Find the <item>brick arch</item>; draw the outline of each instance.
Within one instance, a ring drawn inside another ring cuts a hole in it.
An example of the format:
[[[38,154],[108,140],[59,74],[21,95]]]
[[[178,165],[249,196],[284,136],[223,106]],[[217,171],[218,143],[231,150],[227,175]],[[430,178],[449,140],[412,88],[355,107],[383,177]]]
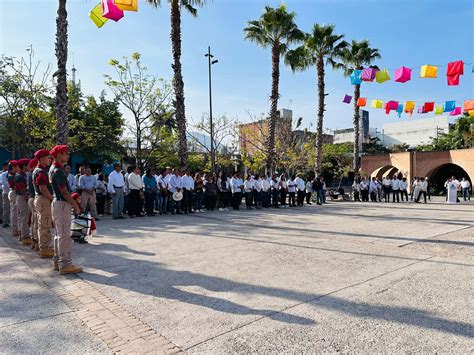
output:
[[[467,174],[470,180],[474,182],[474,149],[462,149],[460,150],[455,150],[439,152],[418,152],[414,153],[414,176],[429,176],[437,169],[447,164],[453,164],[462,168]]]
[[[396,172],[403,176],[403,172],[397,167],[392,165],[387,165],[376,169],[370,174],[370,178],[375,177],[381,181],[384,176],[388,176],[392,177]]]

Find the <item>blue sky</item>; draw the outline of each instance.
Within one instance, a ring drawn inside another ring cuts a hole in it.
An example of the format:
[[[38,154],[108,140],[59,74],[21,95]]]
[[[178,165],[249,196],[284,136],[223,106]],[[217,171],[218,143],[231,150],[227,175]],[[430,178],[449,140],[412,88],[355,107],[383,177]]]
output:
[[[288,9],[297,13],[297,22],[301,29],[309,31],[314,22],[336,24],[336,31],[345,35],[347,39],[369,39],[373,47],[379,48],[383,57],[375,63],[382,68],[396,69],[401,66],[418,67],[424,64],[446,65],[450,61],[461,60],[474,63],[473,46],[473,0],[286,0]],[[213,0],[199,10],[198,19],[184,13],[182,19],[182,58],[186,97],[186,113],[190,121],[197,121],[203,112],[208,111],[207,61],[204,55],[209,44],[219,63],[213,66],[213,90],[214,114],[226,114],[241,121],[248,121],[248,111],[257,116],[268,111],[271,80],[271,52],[245,40],[242,31],[248,20],[258,19],[265,5],[278,6],[282,1],[268,0]],[[112,72],[108,64],[109,58],[118,58],[139,51],[150,72],[168,79],[172,78],[169,11],[166,0],[158,10],[139,0],[139,12],[126,12],[124,17],[118,24],[111,21],[98,30],[87,15],[99,0],[68,0],[69,28],[69,69],[73,59],[85,94],[98,94],[105,88],[103,74]],[[2,53],[15,56],[25,55],[25,47],[32,44],[36,52],[36,57],[46,63],[55,63],[54,50],[55,21],[57,0],[0,0],[1,26],[0,48]],[[363,85],[361,95],[371,98],[424,101],[464,100],[474,98],[471,66],[467,66],[459,86],[447,87],[444,67],[439,69],[438,79],[419,79],[419,69],[414,70],[412,80],[404,84],[391,81],[383,84],[372,83]],[[303,117],[303,126],[307,127],[316,121],[316,69],[294,74],[281,64],[280,106],[292,109],[295,117]],[[327,68],[326,83],[328,93],[325,126],[332,129],[350,127],[352,123],[352,106],[341,103],[343,95],[352,92],[353,88],[341,72]],[[399,120],[395,114],[385,115],[382,110],[369,109],[372,127],[381,127],[383,123]],[[411,119],[430,117],[416,114]],[[411,118],[402,115],[403,120]]]

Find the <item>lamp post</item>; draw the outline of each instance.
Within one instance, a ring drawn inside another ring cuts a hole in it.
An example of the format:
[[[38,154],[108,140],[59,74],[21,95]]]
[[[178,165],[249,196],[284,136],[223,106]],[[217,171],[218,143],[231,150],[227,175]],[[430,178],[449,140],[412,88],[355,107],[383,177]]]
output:
[[[208,46],[208,53],[204,56],[208,58],[209,92],[209,100],[210,110],[209,114],[210,130],[210,139],[211,139],[210,143],[211,169],[211,173],[215,173],[215,162],[214,139],[214,132],[212,112],[212,94],[211,71],[211,66],[214,64],[218,63],[218,60],[213,60],[213,56],[211,53],[210,46]]]

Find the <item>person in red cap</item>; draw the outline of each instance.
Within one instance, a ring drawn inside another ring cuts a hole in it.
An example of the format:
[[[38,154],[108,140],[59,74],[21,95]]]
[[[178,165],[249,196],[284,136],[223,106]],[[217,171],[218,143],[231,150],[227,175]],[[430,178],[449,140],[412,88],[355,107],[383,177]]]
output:
[[[32,240],[32,250],[39,251],[38,237],[37,218],[34,207],[34,203],[35,193],[33,181],[32,174],[38,163],[38,160],[35,158],[29,160],[28,166],[27,179],[28,206],[29,208],[31,236]]]
[[[41,258],[51,258],[54,254],[51,244],[52,213],[51,208],[51,204],[53,200],[53,190],[49,178],[49,167],[51,164],[51,158],[48,150],[44,149],[40,149],[34,154],[38,162],[38,166],[34,169],[32,178],[35,192],[34,209],[37,221],[37,230],[39,245],[39,254]]]
[[[16,200],[16,204],[18,211],[18,225],[20,234],[19,236],[19,240],[22,245],[31,245],[31,237],[29,233],[29,212],[28,201],[27,182],[27,178],[26,174],[28,170],[29,159],[25,158],[18,160],[18,167],[19,171],[14,178],[14,187]]]
[[[18,209],[16,203],[15,181],[15,176],[18,171],[18,161],[14,160],[10,160],[8,167],[7,181],[10,189],[8,194],[8,198],[10,203],[10,220],[12,229],[12,233],[13,237],[18,237],[20,234],[18,227]]]
[[[72,264],[72,240],[70,236],[71,216],[71,206],[76,213],[80,213],[80,208],[71,196],[71,193],[64,167],[69,159],[68,145],[57,145],[50,152],[54,159],[53,165],[50,169],[49,174],[50,179],[53,189],[54,199],[52,203],[52,212],[53,220],[56,231],[56,235],[54,241],[54,268],[59,270],[60,274],[70,274],[82,272],[82,268]]]

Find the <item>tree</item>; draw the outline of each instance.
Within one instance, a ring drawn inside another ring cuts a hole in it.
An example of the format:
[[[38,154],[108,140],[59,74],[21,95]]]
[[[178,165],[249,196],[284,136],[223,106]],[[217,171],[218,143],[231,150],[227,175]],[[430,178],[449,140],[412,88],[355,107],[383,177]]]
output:
[[[371,48],[368,40],[357,41],[354,40],[341,51],[340,57],[342,64],[337,65],[337,67],[343,69],[345,76],[349,76],[355,69],[359,70],[363,69],[364,66],[369,65],[376,59],[381,57],[378,49]],[[354,104],[354,116],[353,120],[354,130],[354,142],[353,163],[353,167],[355,174],[359,174],[360,164],[360,109],[357,102],[360,97],[360,84],[354,85],[354,95],[353,100]]]
[[[416,151],[443,151],[457,149],[465,149],[474,147],[474,117],[469,117],[466,112],[463,116],[458,118],[454,124],[450,128],[448,133],[433,138],[431,143],[424,145],[417,146]]]
[[[186,121],[185,110],[184,83],[181,68],[181,9],[183,8],[189,12],[192,16],[197,16],[197,11],[196,6],[202,6],[205,0],[169,0],[170,6],[171,30],[170,34],[172,45],[173,62],[172,67],[174,72],[173,85],[174,97],[173,104],[178,134],[178,152],[180,159],[181,168],[186,168],[188,164],[187,159],[188,152],[186,130],[187,125]],[[146,0],[155,7],[161,5],[161,0]]]
[[[328,178],[334,179],[339,178],[339,181],[341,181],[344,175],[348,173],[351,167],[353,157],[351,156],[351,152],[353,149],[352,143],[341,143],[337,144],[323,144],[323,159],[322,166],[323,174]]]
[[[54,119],[48,110],[48,106],[51,101],[49,96],[51,89],[48,79],[51,72],[51,66],[47,66],[43,69],[40,61],[35,61],[33,48],[30,46],[27,50],[27,56],[19,59],[3,55],[0,60],[0,114],[2,119],[0,127],[0,137],[6,149],[11,151],[13,157],[20,155],[29,155],[39,146],[51,146],[54,142],[52,138],[55,132]]]
[[[68,100],[67,83],[67,73],[66,69],[68,50],[68,37],[67,28],[68,24],[67,19],[66,0],[59,0],[59,5],[57,13],[56,26],[56,43],[55,48],[58,70],[52,75],[57,79],[56,90],[56,124],[57,128],[56,133],[56,144],[67,144],[68,140],[68,119],[67,104]]]
[[[212,131],[211,128],[210,118],[209,114],[203,114],[201,119],[194,127],[197,132],[189,132],[189,137],[194,144],[209,154],[212,159],[213,155],[218,163],[220,155],[226,155],[224,141],[233,134],[235,122],[227,117],[226,115],[222,115],[216,118],[213,118],[212,127]],[[213,143],[211,152],[211,143],[206,141],[207,136]],[[212,170],[212,161],[211,162],[211,172]]]
[[[330,64],[336,69],[336,61],[340,55],[342,50],[347,46],[347,42],[343,41],[343,35],[334,34],[334,25],[324,25],[314,24],[311,34],[306,32],[303,43],[300,47],[288,52],[285,58],[285,62],[289,64],[293,71],[309,69],[308,68],[316,65],[318,88],[317,86],[318,96],[317,122],[316,137],[316,152],[315,171],[318,176],[321,172],[323,137],[323,123],[325,107],[325,64]]]
[[[68,123],[70,128],[69,135],[70,145],[72,153],[79,153],[86,163],[96,160],[110,162],[123,156],[123,148],[120,141],[123,130],[124,121],[119,110],[119,103],[117,99],[111,101],[107,100],[103,92],[97,101],[92,95],[84,98],[82,92],[78,87],[71,83],[69,86],[69,99],[68,103],[69,119]]]
[[[149,159],[154,150],[160,145],[162,136],[162,130],[163,126],[173,126],[173,112],[171,109],[171,98],[172,92],[170,84],[162,79],[148,75],[146,66],[142,66],[140,53],[133,53],[130,58],[124,57],[123,64],[115,59],[111,59],[109,63],[116,71],[116,80],[109,75],[105,75],[106,80],[105,82],[113,93],[115,97],[132,115],[133,121],[132,125],[127,124],[126,127],[133,136],[134,145],[133,150],[136,164],[141,167],[146,166]]]
[[[279,94],[279,86],[280,70],[279,72],[280,57],[286,53],[289,49],[289,45],[301,41],[304,37],[303,32],[299,30],[294,20],[296,12],[287,12],[285,4],[277,8],[266,6],[259,20],[249,21],[248,26],[244,29],[245,39],[255,42],[259,46],[266,48],[270,47],[272,55],[272,84],[270,100],[271,100],[271,106],[269,116],[269,128],[266,143],[268,153],[267,156],[266,167],[269,171],[273,171],[275,150],[275,132]]]

